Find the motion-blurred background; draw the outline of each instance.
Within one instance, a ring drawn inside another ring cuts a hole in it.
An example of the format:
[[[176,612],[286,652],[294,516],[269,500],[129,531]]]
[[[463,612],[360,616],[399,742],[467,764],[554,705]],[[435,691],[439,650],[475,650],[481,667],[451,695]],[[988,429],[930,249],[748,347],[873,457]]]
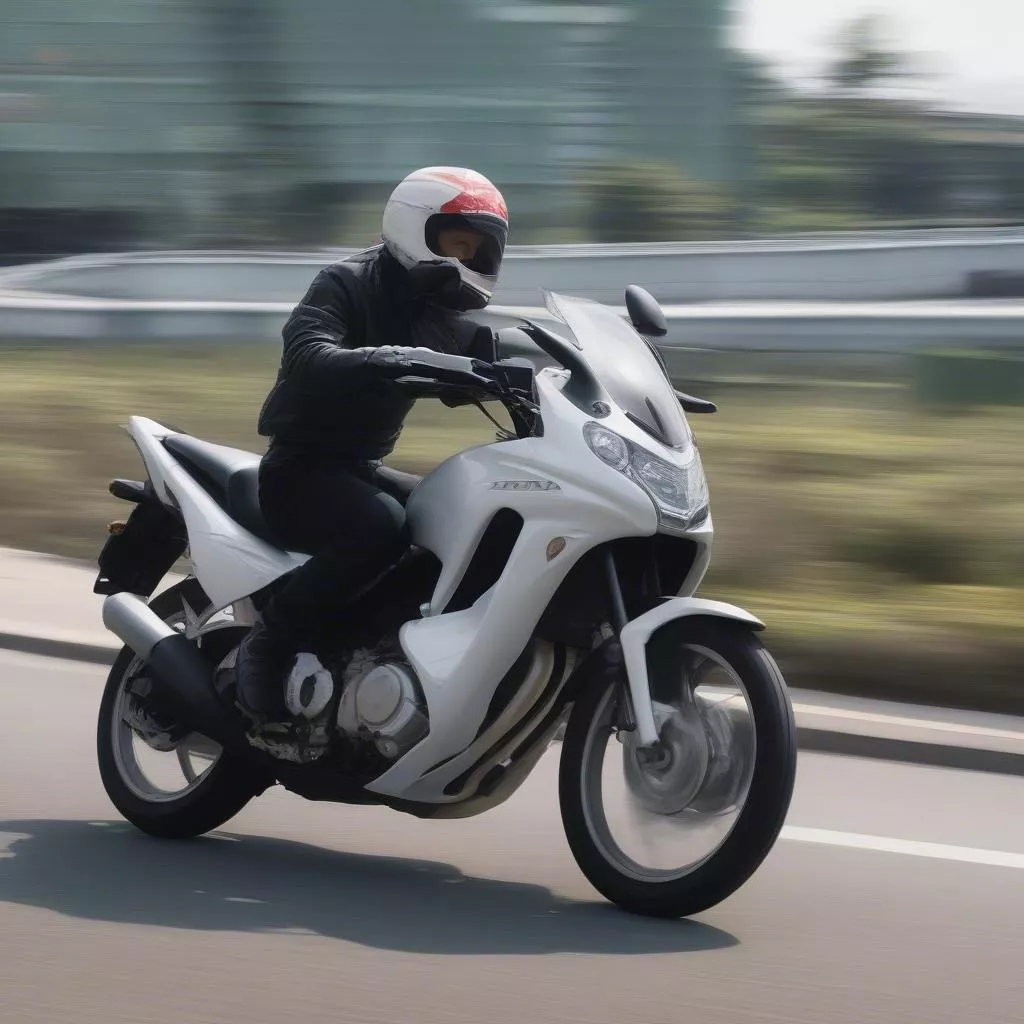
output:
[[[620,303],[625,284],[644,284],[669,306],[668,364],[682,386],[720,401],[718,416],[696,418],[721,543],[705,590],[742,601],[767,618],[791,679],[806,685],[987,707],[1023,709],[1024,517],[1024,81],[1015,50],[1024,14],[1005,0],[936,4],[913,0],[816,4],[799,0],[623,0],[617,3],[401,0],[5,0],[0,18],[0,544],[91,558],[117,509],[105,480],[140,470],[117,424],[140,412],[225,443],[256,447],[255,414],[275,372],[279,325],[321,263],[376,240],[382,203],[399,178],[423,164],[470,165],[497,181],[510,203],[515,251],[506,264],[505,306],[537,305],[541,285]],[[419,404],[395,462],[424,471],[458,446],[489,437],[485,421]]]
[[[479,167],[501,184],[515,211],[515,242],[675,240],[885,226],[999,224],[1024,217],[1024,127],[1018,118],[973,110],[1024,112],[1024,90],[1010,54],[1024,17],[1004,0],[964,5],[902,0],[821,5],[792,0],[629,0],[591,3],[476,0],[6,0],[0,19],[0,251],[6,259],[141,247],[360,245],[373,240],[381,200],[408,169],[433,162]]]

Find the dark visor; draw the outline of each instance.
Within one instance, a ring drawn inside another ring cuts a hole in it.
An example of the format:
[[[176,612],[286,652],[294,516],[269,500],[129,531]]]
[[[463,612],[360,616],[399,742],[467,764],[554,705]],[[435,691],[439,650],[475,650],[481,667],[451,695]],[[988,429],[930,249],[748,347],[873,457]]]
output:
[[[429,249],[439,255],[438,244],[440,234],[443,230],[454,229],[470,230],[482,234],[482,239],[473,260],[461,261],[470,270],[488,276],[497,276],[501,264],[507,236],[507,226],[501,219],[485,214],[438,214],[428,219],[426,226],[426,241]]]

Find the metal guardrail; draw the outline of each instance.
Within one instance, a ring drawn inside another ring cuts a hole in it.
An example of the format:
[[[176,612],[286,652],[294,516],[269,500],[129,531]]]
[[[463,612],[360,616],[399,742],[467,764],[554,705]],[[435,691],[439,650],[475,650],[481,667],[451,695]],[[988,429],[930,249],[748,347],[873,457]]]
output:
[[[964,295],[966,282],[974,275],[1006,275],[1024,280],[1024,228],[997,228],[825,234],[785,239],[626,245],[568,245],[510,248],[497,297],[499,321],[527,308],[539,316],[540,286],[619,305],[626,283],[646,285],[664,304],[671,326],[666,345],[784,351],[898,351],[935,345],[1024,346],[1024,302],[940,301]],[[217,340],[227,342],[278,341],[283,321],[318,269],[355,251],[338,249],[306,252],[150,252],[84,256],[0,270],[0,339],[90,342]]]
[[[939,346],[1024,348],[1024,302],[944,302],[900,303],[723,303],[665,306],[670,328],[665,347],[790,352],[897,352]],[[123,300],[37,295],[25,292],[0,294],[0,344],[36,341],[82,344],[210,341],[228,344],[279,343],[281,328],[294,303],[262,302]],[[507,325],[524,316],[551,322],[550,313],[533,306],[492,306],[485,315],[494,325]]]
[[[963,296],[973,276],[1009,275],[1024,279],[1024,228],[998,228],[828,234],[759,240],[625,245],[566,245],[510,248],[495,300],[514,306],[536,303],[539,285],[608,302],[621,302],[623,286],[633,282],[648,286],[662,302],[821,300],[872,301]],[[317,268],[351,254],[351,249],[301,252],[149,252],[75,257],[0,271],[0,289],[26,289],[66,295],[181,300],[296,301]]]
[[[992,228],[907,229],[845,232],[816,232],[787,237],[654,243],[569,243],[527,246],[509,245],[506,255],[513,260],[540,258],[584,257],[615,258],[619,257],[758,253],[845,250],[1024,244],[1024,225]],[[225,262],[324,264],[361,251],[351,247],[325,247],[307,250],[146,250],[108,254],[87,254],[37,262],[0,269],[0,288],[14,287],[50,270],[132,263]]]

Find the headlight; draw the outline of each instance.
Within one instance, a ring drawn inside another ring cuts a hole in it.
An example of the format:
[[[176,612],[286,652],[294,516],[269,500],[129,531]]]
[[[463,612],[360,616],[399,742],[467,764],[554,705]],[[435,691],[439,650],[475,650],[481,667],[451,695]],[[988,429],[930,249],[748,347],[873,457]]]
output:
[[[685,464],[677,465],[663,459],[595,422],[591,421],[584,425],[584,435],[589,447],[606,464],[627,476],[647,492],[657,509],[659,528],[665,532],[683,533],[705,519],[708,513],[708,488],[701,461],[696,446],[692,447],[691,456]]]
[[[629,464],[629,448],[624,438],[617,434],[600,426],[593,422],[588,422],[585,426],[584,430],[587,442],[593,452],[605,463],[620,472],[625,472]]]

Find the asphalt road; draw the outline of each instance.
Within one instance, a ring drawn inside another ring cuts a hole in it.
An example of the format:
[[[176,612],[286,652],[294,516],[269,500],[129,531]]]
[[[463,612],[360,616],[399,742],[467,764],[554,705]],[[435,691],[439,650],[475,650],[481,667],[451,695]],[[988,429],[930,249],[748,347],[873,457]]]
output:
[[[100,786],[92,745],[103,669],[3,652],[0,656],[0,1021],[148,1024],[152,1022],[512,1022],[701,1022],[872,1022],[1021,1024],[1024,1010],[1024,779],[804,754],[786,834],[755,878],[730,900],[693,921],[657,922],[631,917],[607,906],[580,875],[561,835],[554,784],[555,750],[511,802],[481,818],[449,823],[421,822],[389,811],[309,804],[276,790],[257,801],[217,836],[185,844],[150,840],[118,821]]]

